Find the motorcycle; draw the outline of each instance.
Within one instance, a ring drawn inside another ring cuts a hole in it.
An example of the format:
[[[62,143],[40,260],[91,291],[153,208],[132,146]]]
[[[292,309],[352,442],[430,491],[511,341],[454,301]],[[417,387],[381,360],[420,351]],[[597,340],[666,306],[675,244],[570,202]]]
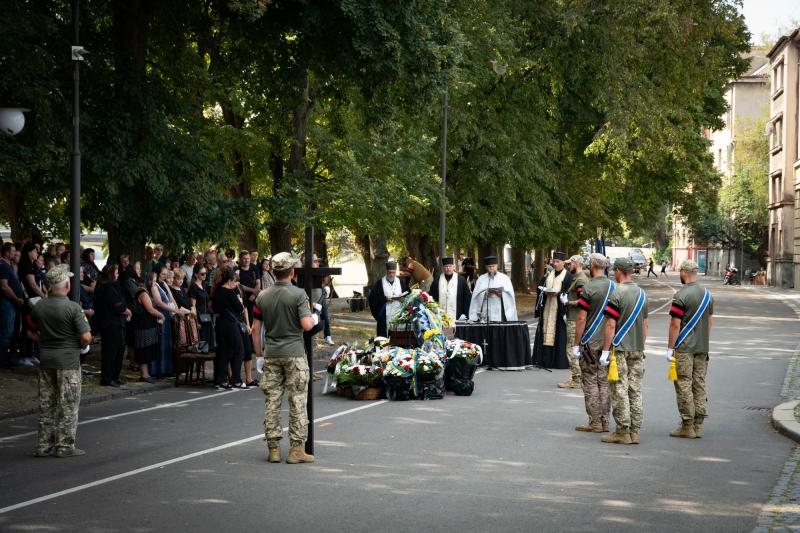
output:
[[[741,281],[735,275],[738,270],[735,268],[726,270],[725,277],[723,281],[723,285],[741,285]]]

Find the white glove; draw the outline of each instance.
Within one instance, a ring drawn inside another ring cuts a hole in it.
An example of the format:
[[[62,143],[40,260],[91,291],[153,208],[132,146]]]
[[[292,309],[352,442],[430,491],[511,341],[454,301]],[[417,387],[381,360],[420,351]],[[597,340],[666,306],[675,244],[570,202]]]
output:
[[[264,357],[257,357],[256,362],[256,369],[258,373],[263,373],[263,369],[265,361],[264,362]]]
[[[671,363],[674,359],[674,349],[667,349],[665,355],[667,362]]]
[[[602,366],[608,366],[610,363],[610,351],[606,350],[605,350],[603,352],[602,350],[600,361],[599,361]]]
[[[580,348],[578,345],[574,345],[571,349],[571,353],[573,358],[575,359],[579,359],[581,355],[580,352]]]
[[[568,301],[568,297],[566,293],[563,293],[559,295],[559,299],[563,305],[567,305]]]
[[[326,286],[323,288],[325,295],[325,297],[328,298],[330,297],[331,290],[330,286]]]
[[[319,324],[319,315],[316,313],[312,313],[311,317],[313,322],[314,327],[315,326]]]
[[[314,303],[312,307],[317,312],[321,312],[322,310],[322,305],[319,303]]]

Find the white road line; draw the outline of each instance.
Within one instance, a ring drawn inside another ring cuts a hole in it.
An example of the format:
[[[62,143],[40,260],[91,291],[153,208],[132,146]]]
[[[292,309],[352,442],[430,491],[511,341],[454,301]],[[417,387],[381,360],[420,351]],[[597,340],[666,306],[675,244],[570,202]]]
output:
[[[0,514],[6,513],[60,497],[129,477],[205,455],[264,438],[264,433],[256,435],[214,447],[164,461],[94,481],[47,495],[5,507],[0,509]],[[315,423],[321,422],[384,404],[388,400],[382,400],[315,419]],[[289,428],[283,428],[284,433]]]
[[[181,406],[192,402],[219,397],[232,392],[236,392],[236,389],[212,394],[171,403],[161,404],[155,406],[116,414],[102,417],[79,421],[78,425],[82,425],[89,424],[101,421],[106,421],[151,411],[168,408]],[[5,442],[32,435],[36,435],[37,431],[31,431],[0,438],[0,442]]]

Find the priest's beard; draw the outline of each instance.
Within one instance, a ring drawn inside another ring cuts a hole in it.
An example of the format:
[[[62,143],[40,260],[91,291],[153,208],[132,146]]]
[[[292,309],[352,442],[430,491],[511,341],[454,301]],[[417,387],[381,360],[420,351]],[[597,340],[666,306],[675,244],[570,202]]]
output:
[[[387,274],[386,279],[389,283],[393,283],[395,279],[396,276],[394,275],[388,275]]]
[[[490,272],[488,273],[489,279],[494,279],[495,275],[496,277],[496,272]]]

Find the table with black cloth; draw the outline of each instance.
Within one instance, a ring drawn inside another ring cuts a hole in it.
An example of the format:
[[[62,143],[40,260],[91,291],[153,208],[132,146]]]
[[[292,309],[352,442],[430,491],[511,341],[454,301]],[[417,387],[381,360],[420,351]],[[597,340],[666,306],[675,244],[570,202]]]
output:
[[[476,344],[482,347],[484,351],[483,365],[504,370],[522,370],[531,365],[532,361],[528,324],[524,321],[508,322],[471,323],[461,322],[456,323],[455,337]]]

